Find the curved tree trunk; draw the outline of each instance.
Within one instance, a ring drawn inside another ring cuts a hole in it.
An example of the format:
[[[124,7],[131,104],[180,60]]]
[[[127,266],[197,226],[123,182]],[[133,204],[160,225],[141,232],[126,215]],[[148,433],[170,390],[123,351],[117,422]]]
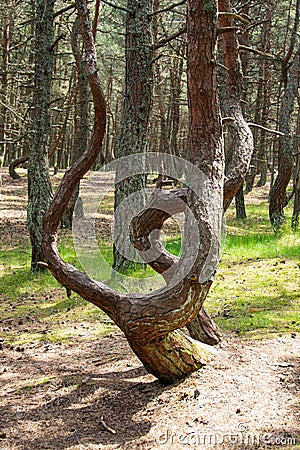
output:
[[[145,209],[133,219],[131,231],[132,231],[131,240],[133,244],[141,253],[144,259],[154,270],[162,275],[168,284],[174,275],[179,258],[171,254],[164,248],[159,239],[160,234],[160,230],[167,219],[173,215],[185,212],[185,205],[187,202],[187,189],[183,188],[166,191],[158,189],[154,191]],[[187,325],[190,335],[195,339],[209,345],[217,345],[221,340],[221,332],[202,306],[202,307],[197,317]]]
[[[293,60],[287,82],[281,105],[279,116],[279,129],[284,135],[279,137],[278,162],[278,174],[270,191],[269,208],[269,215],[271,223],[275,231],[285,222],[284,209],[286,205],[286,190],[292,176],[294,159],[294,144],[291,127],[291,118],[293,111],[295,98],[298,92],[300,71],[300,46],[299,46]]]
[[[215,1],[210,8],[204,8],[205,1],[193,0],[188,1],[188,49],[189,99],[191,115],[190,134],[190,152],[192,161],[201,168],[208,181],[203,199],[195,198],[195,194],[188,192],[188,204],[198,221],[198,229],[202,244],[200,249],[197,245],[194,263],[185,277],[181,278],[181,270],[190,262],[188,249],[193,249],[193,242],[189,242],[189,223],[186,223],[185,250],[171,284],[149,295],[132,294],[124,295],[116,293],[101,283],[93,280],[79,270],[63,261],[57,250],[56,235],[60,220],[75,187],[81,178],[93,164],[96,159],[104,138],[106,122],[106,112],[105,103],[97,72],[94,41],[87,20],[87,1],[77,0],[76,3],[86,55],[86,68],[95,108],[95,117],[94,128],[89,147],[79,160],[66,173],[44,218],[43,246],[49,267],[54,276],[69,289],[74,291],[106,312],[124,332],[130,345],[148,370],[164,382],[169,382],[182,377],[198,369],[203,365],[209,353],[208,347],[183,335],[176,330],[184,326],[196,317],[206,297],[218,261],[220,244],[219,239],[222,212],[223,160],[222,132],[216,90],[216,67],[213,61],[216,41],[216,21],[217,11]],[[210,274],[206,279],[202,273],[208,259],[211,263]],[[216,203],[211,206],[210,199],[215,198]],[[209,30],[205,35],[200,31],[204,29]],[[203,89],[198,90],[199,82]],[[207,126],[199,127],[203,122]]]
[[[227,76],[227,110],[233,121],[230,127],[233,138],[233,147],[231,152],[231,160],[227,163],[225,183],[223,189],[224,201],[224,210],[228,207],[231,201],[243,184],[250,162],[253,149],[253,140],[251,131],[243,117],[241,103],[242,76],[237,43],[234,32],[223,34],[225,64],[228,69]],[[178,189],[167,192],[156,190],[144,210],[134,218],[132,225],[132,242],[148,259],[151,254],[159,256],[152,258],[149,264],[153,269],[162,274],[167,282],[171,279],[178,263],[178,258],[168,253],[159,241],[159,232],[165,220],[172,214],[184,212],[184,203],[188,203],[188,191],[184,189]],[[221,338],[220,331],[203,308],[195,319],[188,324],[188,328],[192,337],[208,344],[217,344]],[[222,27],[231,27],[231,18],[224,17],[220,19]],[[231,11],[228,0],[218,2],[223,11]],[[200,87],[204,81],[198,80]],[[199,114],[199,104],[195,116]],[[207,105],[207,114],[210,110]],[[207,76],[203,73],[203,79]]]
[[[88,140],[88,116],[89,96],[88,83],[81,55],[81,51],[78,40],[79,28],[78,20],[75,20],[72,30],[71,39],[72,49],[76,64],[77,76],[77,89],[79,100],[76,109],[76,124],[75,128],[74,151],[71,157],[71,164],[74,164],[86,149]],[[74,191],[72,196],[64,213],[61,224],[63,228],[72,228],[73,217],[75,205],[79,194],[79,183]]]
[[[222,38],[224,50],[224,63],[228,70],[226,72],[226,103],[227,115],[233,119],[229,122],[228,126],[232,139],[232,150],[230,153],[231,157],[230,161],[226,162],[226,168],[224,190],[224,209],[226,210],[231,201],[242,185],[247,174],[249,167],[253,150],[253,137],[250,129],[244,118],[241,105],[242,95],[242,84],[243,76],[237,39],[234,31],[221,34]],[[221,15],[219,19],[219,24],[221,28],[233,27],[234,23],[231,16]],[[219,0],[219,6],[220,12],[231,12],[231,7],[230,0]]]
[[[16,159],[10,163],[9,168],[9,175],[14,179],[19,179],[20,177],[20,175],[16,172],[16,168],[25,163],[28,161],[28,155],[26,155]]]

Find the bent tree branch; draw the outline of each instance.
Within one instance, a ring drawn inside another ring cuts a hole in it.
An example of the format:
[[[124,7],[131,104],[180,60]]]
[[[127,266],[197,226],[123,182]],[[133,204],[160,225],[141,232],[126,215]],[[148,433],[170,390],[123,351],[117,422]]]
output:
[[[242,114],[241,101],[242,71],[240,63],[238,45],[235,34],[231,31],[223,35],[224,57],[226,68],[227,99],[226,101],[227,111],[230,117],[229,128],[232,138],[232,148],[226,165],[225,180],[223,188],[224,210],[228,207],[231,201],[241,186],[248,170],[253,150],[253,139],[251,131]],[[188,201],[188,190],[184,189],[167,191],[156,190],[145,210],[135,217],[132,224],[132,242],[142,253],[152,251],[154,255],[159,255],[149,263],[153,269],[162,274],[167,283],[178,265],[179,259],[167,252],[159,240],[159,231],[164,223],[170,216],[170,212],[174,214],[185,211],[185,205]],[[193,337],[210,344],[217,344],[220,340],[220,332],[203,308],[193,322],[189,322],[188,326],[190,333]],[[230,12],[230,5],[228,0],[223,0],[218,2],[221,10],[219,14],[219,27],[231,28],[233,24],[233,16]],[[206,76],[203,72],[201,84]]]
[[[223,179],[223,151],[222,130],[216,91],[216,68],[213,57],[215,51],[217,31],[216,24],[217,13],[216,2],[212,2],[213,8],[204,8],[206,1],[192,0],[188,1],[188,77],[189,101],[191,113],[190,134],[190,152],[192,162],[200,167],[207,179],[204,199],[198,198],[190,190],[187,195],[187,203],[198,222],[198,230],[202,245],[196,252],[195,262],[185,277],[181,277],[180,271],[189,263],[189,254],[193,247],[193,242],[189,238],[189,223],[186,224],[187,231],[184,243],[184,251],[171,283],[165,287],[151,294],[117,294],[102,283],[91,279],[73,266],[63,261],[57,249],[57,229],[64,211],[75,187],[79,181],[92,165],[96,158],[104,138],[106,119],[106,106],[97,71],[95,45],[88,19],[87,0],[77,0],[76,5],[85,52],[86,71],[93,97],[95,115],[93,131],[88,149],[81,157],[66,173],[43,220],[43,249],[50,270],[57,280],[106,312],[116,323],[125,334],[129,343],[148,371],[166,383],[182,377],[200,368],[205,362],[209,353],[208,347],[194,340],[177,330],[195,318],[202,306],[211,283],[219,257]],[[209,277],[202,276],[206,263],[211,257],[213,261],[213,267]],[[208,200],[213,196],[216,200],[213,207]],[[203,29],[209,30],[206,34],[201,33]],[[203,89],[198,89],[199,84],[203,84]],[[206,149],[202,154],[198,149]]]

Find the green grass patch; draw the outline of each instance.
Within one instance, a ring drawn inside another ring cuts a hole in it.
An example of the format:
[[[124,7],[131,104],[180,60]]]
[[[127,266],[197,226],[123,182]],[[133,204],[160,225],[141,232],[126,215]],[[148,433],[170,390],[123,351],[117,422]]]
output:
[[[102,311],[72,292],[71,298],[67,298],[66,291],[54,278],[50,272],[30,274],[30,248],[14,246],[13,247],[3,246],[0,252],[1,263],[0,268],[0,336],[8,345],[25,345],[35,342],[50,342],[54,343],[71,342],[75,339],[95,339],[103,335],[119,330]],[[69,234],[64,233],[59,246],[62,257],[68,262],[80,268],[78,260]],[[89,335],[81,326],[86,323],[92,325]]]
[[[289,228],[291,208],[287,208],[287,224],[277,235],[272,231],[268,217],[267,197],[263,190],[246,196],[248,217],[244,220],[237,220],[233,209],[229,210],[226,219],[226,230],[223,241],[222,258],[216,278],[206,302],[206,307],[223,330],[237,333],[246,337],[261,337],[291,332],[300,332],[300,321],[299,317],[300,305],[299,284],[300,257],[300,233],[292,233]],[[70,299],[66,297],[66,292],[48,272],[35,275],[30,274],[30,248],[19,244],[7,244],[3,241],[0,245],[0,313],[1,321],[0,336],[12,345],[26,345],[32,342],[68,342],[75,339],[92,339],[117,330],[104,313],[75,294]],[[60,231],[59,249],[63,259],[81,269],[81,265],[77,258],[70,232]],[[109,282],[110,273],[113,257],[111,241],[99,237],[99,244],[102,255],[107,264],[108,270],[97,274],[97,279]],[[166,247],[168,251],[176,255],[180,255],[181,239],[167,234]],[[137,270],[129,274],[137,278],[150,277],[155,274],[152,269],[139,266]],[[105,207],[111,211],[113,199],[109,194],[105,200]],[[95,266],[95,261],[89,260],[90,267]],[[115,287],[120,288],[116,279]],[[153,290],[157,287],[154,280]]]

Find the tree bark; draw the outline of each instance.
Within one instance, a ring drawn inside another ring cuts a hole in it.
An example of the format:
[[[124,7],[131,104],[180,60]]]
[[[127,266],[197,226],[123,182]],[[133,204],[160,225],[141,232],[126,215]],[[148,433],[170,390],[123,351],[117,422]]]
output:
[[[74,164],[84,151],[86,150],[88,141],[88,118],[89,96],[89,88],[84,66],[81,56],[81,52],[78,40],[79,30],[79,24],[76,18],[72,29],[71,38],[72,49],[76,64],[77,76],[77,83],[78,103],[76,106],[76,120],[75,129],[74,150],[71,156],[71,164]],[[79,194],[79,183],[74,191],[72,196],[64,213],[61,224],[63,228],[72,228],[74,210]]]
[[[235,196],[236,217],[238,219],[245,219],[247,218],[245,206],[244,195],[243,188],[243,184],[239,189]]]
[[[242,83],[243,77],[238,44],[236,36],[234,31],[222,34],[222,38],[224,50],[224,63],[228,70],[226,72],[226,103],[227,115],[234,119],[228,126],[232,137],[232,156],[230,160],[226,162],[226,168],[224,190],[224,209],[226,210],[235,194],[236,194],[242,185],[248,171],[253,151],[253,137],[250,129],[244,118],[241,105],[242,93]],[[234,26],[233,19],[222,15],[219,19],[219,25],[221,28]],[[219,8],[220,12],[231,11],[230,0],[219,0]]]
[[[35,55],[35,65],[33,125],[32,139],[29,157],[28,170],[28,197],[27,220],[31,243],[32,250],[31,265],[31,272],[42,270],[38,263],[44,261],[44,257],[42,247],[42,217],[49,205],[52,193],[49,175],[48,152],[48,145],[51,125],[50,121],[49,108],[51,96],[51,89],[53,65],[54,15],[54,0],[37,0],[36,5],[36,18],[35,41],[36,46]]]
[[[49,267],[54,276],[69,289],[74,291],[106,312],[124,332],[130,345],[149,371],[165,383],[181,378],[198,369],[204,364],[210,351],[207,346],[182,335],[177,329],[181,328],[196,317],[205,299],[218,263],[220,243],[219,239],[222,211],[223,168],[224,163],[222,133],[216,90],[216,69],[213,57],[215,53],[216,37],[216,19],[217,13],[215,1],[210,8],[205,8],[206,2],[197,0],[190,0],[188,11],[188,34],[190,38],[188,48],[189,99],[191,111],[190,138],[190,152],[192,161],[198,165],[207,178],[207,184],[202,199],[196,198],[194,193],[188,192],[188,205],[198,219],[198,228],[202,244],[200,248],[194,249],[196,258],[186,277],[180,278],[180,270],[190,262],[189,255],[194,243],[189,240],[189,223],[186,223],[187,232],[185,236],[183,256],[171,284],[149,295],[131,294],[125,295],[116,293],[101,283],[93,280],[79,270],[63,261],[58,253],[56,241],[57,229],[64,210],[77,183],[92,165],[96,159],[104,138],[106,122],[106,112],[105,103],[97,72],[94,41],[87,19],[87,1],[77,0],[76,5],[79,17],[86,55],[87,74],[91,89],[95,108],[95,119],[93,132],[88,149],[76,163],[66,173],[44,218],[43,246]],[[208,259],[212,265],[207,276],[203,273]],[[203,133],[202,122],[205,122],[207,132]],[[215,198],[215,204],[210,204],[211,198]],[[200,33],[204,29],[208,30],[207,34]],[[199,81],[204,89],[198,89]],[[201,51],[204,57],[200,58]]]
[[[123,109],[122,125],[114,157],[119,158],[131,154],[146,152],[146,141],[152,98],[153,83],[152,70],[153,49],[152,26],[149,16],[153,11],[153,0],[128,0],[127,5],[126,32],[126,64],[125,95]],[[117,207],[133,193],[140,192],[139,201],[136,206],[142,208],[145,202],[146,174],[140,174],[127,178],[118,183],[120,172],[124,170],[122,161],[122,167],[117,169],[115,191],[115,201],[114,205],[115,211],[114,238],[115,242],[113,267],[116,272],[125,273],[137,265],[134,261],[136,255],[128,255],[125,237],[129,236],[125,229],[126,217],[122,216],[122,210]]]
[[[286,190],[292,176],[294,157],[294,142],[291,127],[291,119],[294,107],[295,98],[298,92],[300,69],[300,46],[299,46],[293,60],[288,78],[281,105],[279,116],[279,131],[285,135],[279,137],[278,162],[278,173],[274,183],[270,191],[269,206],[269,215],[271,223],[276,232],[285,221],[284,208],[286,205]]]

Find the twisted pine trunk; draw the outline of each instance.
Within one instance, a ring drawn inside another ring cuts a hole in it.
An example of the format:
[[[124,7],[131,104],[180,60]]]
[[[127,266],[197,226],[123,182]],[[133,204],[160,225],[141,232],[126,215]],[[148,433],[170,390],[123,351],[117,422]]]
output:
[[[106,126],[106,106],[97,71],[95,45],[88,21],[87,0],[77,0],[76,4],[86,55],[86,70],[93,97],[95,112],[94,127],[89,146],[87,150],[65,175],[44,218],[43,247],[49,268],[58,281],[101,309],[110,316],[125,334],[133,350],[143,363],[148,371],[165,383],[181,378],[198,369],[206,362],[211,351],[209,347],[186,336],[179,329],[186,325],[198,315],[212,281],[210,277],[200,277],[213,248],[213,275],[218,261],[220,244],[218,240],[221,223],[224,157],[221,125],[216,90],[216,66],[213,59],[216,42],[216,21],[217,15],[216,2],[211,2],[212,8],[205,8],[206,1],[192,0],[188,1],[188,74],[189,102],[191,114],[190,135],[190,152],[192,161],[202,169],[208,181],[202,198],[195,198],[195,193],[187,192],[187,203],[198,221],[198,229],[201,241],[201,247],[196,249],[195,261],[185,277],[181,278],[181,272],[189,263],[189,249],[193,249],[193,242],[185,239],[185,251],[174,273],[173,282],[162,289],[146,295],[136,294],[125,295],[116,293],[101,283],[91,279],[74,267],[64,262],[59,255],[56,242],[57,229],[64,211],[78,182],[93,164],[102,145]],[[212,206],[207,199],[216,198],[216,203]],[[186,223],[187,237],[189,236],[189,223]],[[203,29],[208,30],[206,34],[201,33]],[[199,83],[204,88],[199,90]]]
[[[279,137],[278,160],[278,173],[274,183],[270,191],[269,202],[269,215],[270,221],[275,231],[285,222],[284,208],[287,202],[286,190],[291,179],[293,170],[294,159],[294,142],[291,127],[291,119],[294,108],[295,99],[298,92],[300,71],[300,46],[299,46],[292,62],[280,109],[279,118],[279,130],[284,134]]]

